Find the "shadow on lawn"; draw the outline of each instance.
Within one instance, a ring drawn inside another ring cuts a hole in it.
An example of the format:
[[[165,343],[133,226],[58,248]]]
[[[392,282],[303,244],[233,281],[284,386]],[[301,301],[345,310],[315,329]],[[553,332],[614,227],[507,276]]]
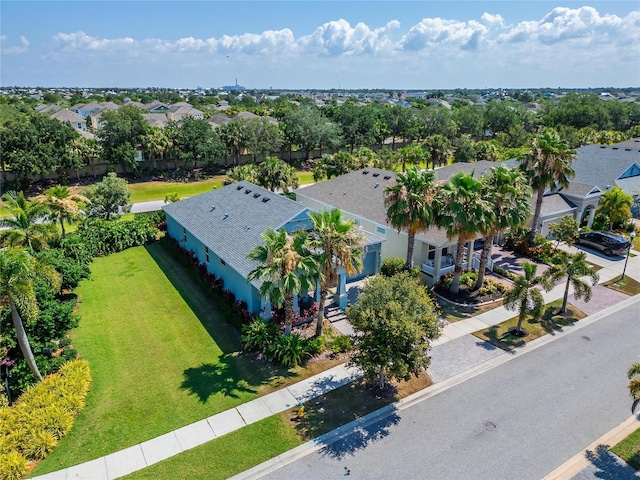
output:
[[[279,368],[270,364],[262,363],[249,356],[237,353],[242,351],[239,334],[235,327],[226,321],[218,310],[212,297],[208,286],[203,283],[198,273],[179,256],[179,252],[174,251],[161,240],[144,246],[147,251],[185,302],[197,317],[212,339],[224,353],[224,370],[230,378],[243,378],[247,386],[258,386],[273,383],[274,378],[280,381],[294,375],[285,368]],[[197,372],[193,372],[188,375],[198,376]],[[202,372],[204,376],[214,374]],[[215,363],[209,366],[216,367]],[[194,389],[194,394],[199,390]],[[197,385],[197,381],[192,384]]]
[[[637,471],[615,455],[609,451],[609,445],[600,444],[596,446],[594,450],[587,450],[585,454],[586,459],[596,468],[592,478],[608,480],[614,480],[637,479]]]
[[[204,364],[197,368],[189,368],[184,371],[184,379],[180,387],[181,389],[186,390],[192,395],[197,395],[201,403],[206,403],[211,395],[222,394],[227,397],[236,398],[240,398],[239,393],[257,393],[257,390],[251,388],[246,380],[239,379],[232,364],[229,360],[228,355],[220,357],[217,364]]]

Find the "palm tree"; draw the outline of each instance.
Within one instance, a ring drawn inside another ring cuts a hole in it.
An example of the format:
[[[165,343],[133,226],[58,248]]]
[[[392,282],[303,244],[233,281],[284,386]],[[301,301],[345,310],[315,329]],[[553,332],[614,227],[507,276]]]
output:
[[[157,159],[164,156],[165,152],[169,149],[170,143],[168,138],[164,131],[160,127],[151,126],[142,139],[142,145],[146,154],[147,154],[152,161],[155,169],[157,166]]]
[[[257,183],[257,167],[253,164],[244,164],[232,168],[227,171],[227,177],[224,181],[225,185],[241,181],[247,181],[253,183]]]
[[[260,293],[262,297],[270,301],[274,306],[279,307],[284,304],[285,316],[285,335],[289,335],[291,331],[293,322],[293,296],[299,294],[302,290],[313,290],[318,274],[318,265],[314,256],[309,250],[306,244],[307,236],[305,232],[300,231],[290,236],[283,227],[278,231],[269,228],[262,236],[265,243],[256,247],[249,253],[248,258],[258,261],[261,265],[252,270],[247,277],[248,281],[261,280]]]
[[[54,221],[59,222],[62,234],[62,238],[66,238],[66,233],[64,224],[64,220],[70,220],[77,217],[81,213],[80,204],[87,204],[91,203],[87,197],[77,194],[72,194],[67,186],[57,185],[46,190],[44,196],[38,196],[35,200],[46,205]]]
[[[609,229],[612,230],[614,225],[625,222],[632,217],[631,208],[633,204],[633,197],[625,192],[619,187],[613,187],[611,190],[604,192],[600,199],[598,211],[605,213],[609,219]]]
[[[532,224],[529,236],[529,243],[533,245],[538,228],[544,194],[547,188],[555,189],[557,185],[567,188],[571,178],[576,174],[571,166],[576,154],[575,150],[571,149],[566,141],[562,140],[556,132],[546,131],[534,138],[532,146],[528,153],[522,158],[521,167],[529,178],[530,183],[537,195]]]
[[[489,174],[482,178],[482,198],[486,200],[489,208],[483,218],[484,222],[479,224],[479,229],[484,237],[484,243],[480,258],[477,281],[474,287],[476,289],[483,287],[486,264],[492,253],[494,236],[504,229],[516,227],[523,224],[530,215],[529,199],[532,193],[526,178],[521,171],[509,169],[502,165],[497,167],[492,167]]]
[[[338,278],[338,270],[343,267],[348,275],[353,275],[362,269],[365,239],[353,220],[343,218],[340,209],[334,209],[317,212],[309,212],[313,227],[310,237],[310,247],[319,254],[319,267],[321,271],[320,298],[316,329],[316,336],[320,337],[323,333],[324,319],[324,310],[328,293],[328,289],[335,285]]]
[[[586,252],[579,252],[566,258],[564,254],[556,255],[552,260],[553,264],[548,273],[549,277],[554,281],[556,281],[566,277],[566,285],[560,313],[565,313],[567,308],[569,289],[570,285],[573,285],[575,299],[584,298],[586,303],[591,299],[592,291],[591,286],[580,278],[589,275],[593,286],[599,281],[599,275],[594,271],[592,267],[586,260]]]
[[[511,289],[506,293],[504,301],[504,307],[508,310],[518,310],[518,323],[515,329],[510,330],[510,333],[517,336],[526,336],[527,332],[522,329],[522,323],[529,314],[535,319],[539,318],[542,312],[544,301],[541,292],[536,286],[541,286],[547,291],[551,289],[552,285],[548,278],[544,276],[536,276],[537,270],[537,265],[527,262],[522,262],[524,276],[518,276]]]
[[[21,315],[29,322],[35,320],[38,314],[38,307],[33,286],[33,279],[37,277],[46,279],[54,291],[59,291],[61,282],[60,275],[50,267],[40,262],[23,247],[0,248],[0,302],[10,305],[13,326],[16,330],[18,344],[31,370],[38,380],[42,380],[42,376],[35,361],[22,320]]]
[[[12,246],[23,245],[27,245],[32,253],[35,247],[37,250],[48,247],[48,240],[55,235],[55,227],[49,223],[42,223],[43,219],[50,213],[48,208],[44,203],[28,201],[24,196],[23,192],[12,192],[5,193],[2,197],[3,204],[11,211],[11,217],[0,219],[0,227],[6,227],[8,230],[3,231],[1,235],[3,244]]]
[[[297,188],[299,183],[296,171],[294,167],[276,157],[269,157],[257,167],[257,181],[259,185],[273,192],[277,189],[281,189],[284,194],[289,193],[289,188]]]
[[[452,146],[450,141],[445,136],[438,134],[429,137],[424,141],[424,150],[429,153],[429,157],[431,160],[433,169],[434,167],[447,164],[452,151]]]
[[[629,390],[631,396],[634,400],[632,408],[632,413],[635,407],[640,400],[640,362],[631,365],[627,373],[627,375],[630,381],[628,386]]]
[[[449,290],[456,295],[459,291],[460,277],[462,273],[462,266],[464,254],[464,247],[467,242],[474,239],[476,234],[480,231],[480,227],[483,223],[489,209],[486,201],[482,197],[482,185],[480,181],[475,179],[472,173],[459,172],[452,177],[438,190],[437,199],[438,224],[446,230],[447,237],[451,239],[457,235],[457,244],[453,282]],[[471,252],[467,252],[469,257]]]
[[[411,167],[404,173],[399,173],[395,182],[386,187],[384,204],[387,209],[387,218],[393,227],[397,228],[399,233],[403,228],[407,230],[408,237],[407,252],[405,268],[410,269],[413,265],[413,254],[416,234],[420,231],[427,229],[434,221],[434,214],[433,201],[435,189],[435,171],[421,171],[416,167]]]

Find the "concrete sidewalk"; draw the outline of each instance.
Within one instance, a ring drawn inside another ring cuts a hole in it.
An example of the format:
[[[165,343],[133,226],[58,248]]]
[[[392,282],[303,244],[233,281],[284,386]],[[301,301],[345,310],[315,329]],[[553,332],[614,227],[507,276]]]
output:
[[[45,480],[53,479],[58,480],[78,479],[83,480],[112,480],[142,469],[226,434],[310,400],[359,378],[361,374],[357,369],[340,365],[283,389],[276,391],[234,408],[118,452],[72,467],[34,478]],[[434,343],[431,353],[432,361],[429,372],[436,384],[444,387],[453,379],[482,371],[482,366],[505,361],[512,355],[469,334],[500,323],[514,316],[515,312],[499,307],[480,315],[445,325],[442,336]],[[623,265],[619,261],[614,263],[596,255],[588,255],[588,260],[604,267],[599,271],[601,284],[622,274]],[[631,252],[636,256],[629,259],[626,274],[640,281],[640,252]],[[612,295],[608,289],[600,293],[599,310],[608,307],[607,298],[614,305],[620,302],[620,297]],[[564,283],[543,294],[546,303],[562,298],[565,287]]]

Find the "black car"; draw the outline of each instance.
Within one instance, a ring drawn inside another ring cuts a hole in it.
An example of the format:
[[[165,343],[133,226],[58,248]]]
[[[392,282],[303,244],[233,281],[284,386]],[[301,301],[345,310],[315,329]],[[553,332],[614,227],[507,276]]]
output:
[[[581,233],[575,243],[579,245],[583,245],[603,252],[607,255],[617,255],[622,256],[626,255],[629,247],[629,242],[625,237],[605,231],[595,231],[589,232]]]

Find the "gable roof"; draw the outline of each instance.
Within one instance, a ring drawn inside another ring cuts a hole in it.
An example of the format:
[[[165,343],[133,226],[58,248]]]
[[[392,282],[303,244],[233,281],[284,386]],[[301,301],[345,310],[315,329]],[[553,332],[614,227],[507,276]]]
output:
[[[50,118],[55,119],[61,122],[70,122],[74,127],[78,123],[86,123],[85,118],[75,112],[65,109],[60,110],[56,111],[50,115]]]
[[[166,113],[146,113],[141,115],[150,126],[155,126],[160,128],[164,128],[167,124],[169,120],[168,119]]]
[[[269,228],[276,230],[291,220],[304,214],[308,209],[304,205],[245,181],[232,184],[162,207],[166,214],[174,219],[191,234],[245,278],[259,264],[255,261],[247,259],[247,254],[255,247],[263,244],[262,234]],[[255,281],[251,283],[258,286],[263,282]]]
[[[635,163],[640,165],[640,143],[637,143],[635,148],[618,145],[628,144],[624,142],[620,144],[608,146],[600,145],[589,145],[576,149],[577,154],[572,166],[576,174],[572,181],[576,182],[598,186],[603,191],[607,189],[607,186],[613,186],[618,185],[618,178]]]

